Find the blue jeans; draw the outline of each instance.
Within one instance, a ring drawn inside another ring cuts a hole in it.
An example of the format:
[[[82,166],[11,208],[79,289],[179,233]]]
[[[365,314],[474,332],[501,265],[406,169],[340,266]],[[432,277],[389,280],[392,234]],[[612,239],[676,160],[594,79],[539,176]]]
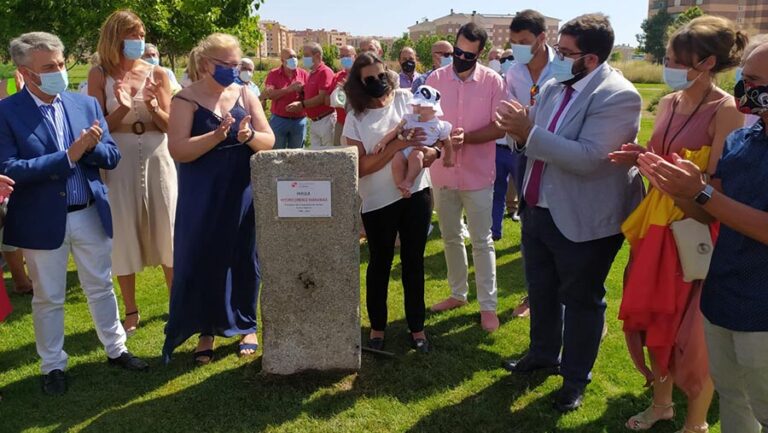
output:
[[[278,116],[273,114],[270,118],[269,123],[275,135],[275,140],[274,149],[299,149],[304,147],[304,140],[306,133],[307,125],[307,121],[306,117],[298,118],[289,118]]]
[[[492,217],[492,234],[495,240],[502,238],[502,224],[506,203],[506,198],[509,182],[515,182],[517,176],[518,154],[506,146],[496,145],[496,177],[494,187]]]

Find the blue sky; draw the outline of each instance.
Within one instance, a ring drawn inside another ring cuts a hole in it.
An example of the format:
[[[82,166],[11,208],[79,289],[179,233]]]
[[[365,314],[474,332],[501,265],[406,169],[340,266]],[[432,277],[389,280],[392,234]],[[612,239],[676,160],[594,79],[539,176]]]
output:
[[[336,29],[358,35],[400,36],[411,25],[424,17],[432,19],[448,14],[451,8],[458,12],[471,13],[472,9],[484,13],[511,13],[528,8],[535,8],[546,15],[558,18],[564,21],[584,13],[600,11],[607,14],[611,19],[616,35],[616,43],[626,43],[637,46],[635,35],[640,32],[640,26],[647,13],[648,0],[539,0],[535,1],[495,0],[330,0],[323,1],[312,0],[267,0],[261,6],[258,12],[262,19],[276,20],[292,29],[317,28]]]

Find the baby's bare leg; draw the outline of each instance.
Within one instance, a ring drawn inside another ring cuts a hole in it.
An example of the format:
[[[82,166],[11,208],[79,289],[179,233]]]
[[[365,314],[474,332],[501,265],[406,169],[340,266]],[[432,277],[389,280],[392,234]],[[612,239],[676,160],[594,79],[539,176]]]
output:
[[[400,184],[405,180],[407,173],[408,167],[408,163],[405,156],[402,151],[398,151],[394,156],[392,160],[391,169],[392,167],[392,173],[395,185],[399,187]]]
[[[416,178],[423,168],[424,152],[420,149],[414,148],[408,157],[407,168],[407,172],[403,181],[398,184],[399,189],[403,192],[403,197],[410,197],[412,188]]]

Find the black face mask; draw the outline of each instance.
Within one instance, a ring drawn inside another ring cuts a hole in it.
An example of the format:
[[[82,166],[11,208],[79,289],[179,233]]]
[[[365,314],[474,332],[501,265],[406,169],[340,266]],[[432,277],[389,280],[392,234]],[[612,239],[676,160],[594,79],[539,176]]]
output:
[[[768,86],[756,86],[748,85],[744,80],[740,80],[736,85],[734,91],[734,95],[736,99],[737,108],[741,113],[756,115],[760,116],[768,112]]]
[[[379,98],[383,96],[388,92],[390,88],[388,83],[384,74],[380,74],[379,77],[366,77],[364,81],[364,88],[367,95],[373,98]]]
[[[407,60],[401,64],[402,71],[407,74],[412,74],[415,70],[416,64],[415,62],[411,60]]]
[[[477,59],[471,60],[466,60],[462,57],[454,56],[453,66],[455,71],[460,74],[469,70],[473,68],[477,64]]]

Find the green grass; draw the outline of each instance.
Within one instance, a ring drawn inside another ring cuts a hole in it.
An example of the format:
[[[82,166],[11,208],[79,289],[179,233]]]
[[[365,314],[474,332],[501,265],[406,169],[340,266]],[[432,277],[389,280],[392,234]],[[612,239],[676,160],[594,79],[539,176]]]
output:
[[[365,432],[521,432],[532,433],[567,432],[623,432],[625,419],[647,407],[650,398],[626,351],[620,322],[616,319],[621,293],[622,272],[628,256],[626,248],[620,252],[607,282],[609,333],[602,346],[583,409],[561,417],[550,408],[549,399],[560,383],[559,377],[513,377],[500,368],[501,360],[523,354],[528,346],[529,320],[512,319],[510,313],[524,292],[519,225],[505,218],[503,239],[496,244],[501,329],[490,336],[480,329],[478,305],[474,299],[474,274],[470,274],[471,305],[445,314],[428,314],[426,326],[435,350],[425,357],[408,350],[402,304],[401,265],[396,257],[390,288],[390,322],[387,349],[397,353],[394,359],[375,359],[364,353],[361,372],[348,375],[305,375],[282,379],[260,376],[260,354],[253,360],[241,360],[235,355],[236,339],[217,339],[216,360],[209,366],[194,368],[191,356],[196,341],[189,341],[178,349],[173,364],[164,368],[159,361],[168,298],[160,269],[148,269],[139,276],[138,296],[143,318],[141,330],[127,342],[131,350],[150,361],[153,369],[148,374],[133,374],[107,367],[73,268],[68,276],[65,347],[70,356],[70,392],[60,399],[43,396],[39,388],[39,362],[35,351],[29,297],[11,296],[15,311],[6,323],[0,325],[0,388],[5,396],[0,406],[0,432],[49,432],[72,431],[97,432],[310,432],[352,433]],[[430,237],[426,253],[426,296],[428,305],[448,295],[442,245],[437,228]],[[675,394],[679,410],[675,423],[662,423],[653,432],[670,433],[683,424],[684,404],[681,394]],[[362,246],[361,283],[363,287],[368,258],[367,249]],[[712,432],[719,432],[716,404],[711,411]],[[368,319],[363,306],[363,338],[367,333]],[[645,120],[642,136],[651,133]]]

